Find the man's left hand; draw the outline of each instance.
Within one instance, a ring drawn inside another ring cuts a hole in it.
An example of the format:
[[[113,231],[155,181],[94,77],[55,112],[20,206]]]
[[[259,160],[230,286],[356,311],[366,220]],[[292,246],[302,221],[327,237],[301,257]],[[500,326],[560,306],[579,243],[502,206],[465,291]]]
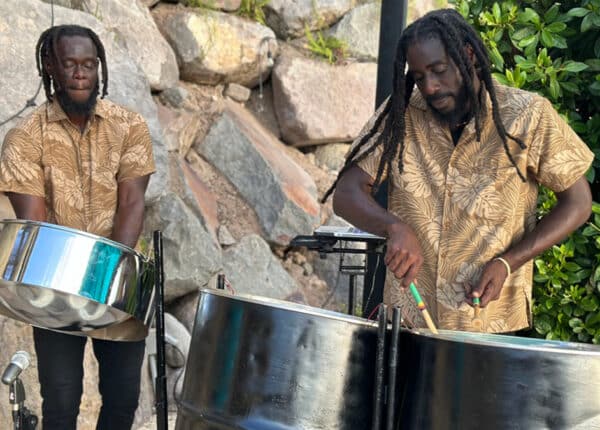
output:
[[[498,260],[491,260],[485,265],[481,276],[477,285],[469,291],[469,286],[467,286],[467,297],[471,300],[476,297],[480,297],[480,307],[485,307],[490,302],[499,298],[504,283],[508,275],[507,270],[503,263]]]

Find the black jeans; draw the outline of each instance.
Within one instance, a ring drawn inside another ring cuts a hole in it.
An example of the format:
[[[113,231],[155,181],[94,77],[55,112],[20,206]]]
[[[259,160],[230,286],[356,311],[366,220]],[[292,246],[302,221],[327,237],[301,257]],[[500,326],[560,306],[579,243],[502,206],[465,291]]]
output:
[[[83,358],[87,337],[59,333],[34,327],[33,332],[38,365],[38,374],[41,387],[42,405],[42,429],[47,430],[76,430],[83,385]],[[139,398],[140,389],[141,367],[144,355],[145,341],[125,342],[93,339],[93,351],[99,365],[99,391],[102,397],[102,404],[96,430],[129,430],[132,425]]]

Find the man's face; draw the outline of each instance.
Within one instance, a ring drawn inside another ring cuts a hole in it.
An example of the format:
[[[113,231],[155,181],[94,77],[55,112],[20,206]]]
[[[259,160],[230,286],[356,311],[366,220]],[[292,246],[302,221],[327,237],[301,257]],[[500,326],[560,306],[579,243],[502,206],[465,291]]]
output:
[[[439,118],[450,125],[455,125],[462,121],[469,111],[468,94],[457,67],[448,55],[442,43],[436,38],[431,38],[413,43],[407,50],[408,73],[412,75],[419,90],[430,107]]]
[[[95,105],[98,92],[98,57],[96,48],[91,39],[81,36],[63,36],[58,39],[56,50],[56,59],[50,58],[46,66],[54,81],[55,92],[60,104],[66,113],[89,114]]]

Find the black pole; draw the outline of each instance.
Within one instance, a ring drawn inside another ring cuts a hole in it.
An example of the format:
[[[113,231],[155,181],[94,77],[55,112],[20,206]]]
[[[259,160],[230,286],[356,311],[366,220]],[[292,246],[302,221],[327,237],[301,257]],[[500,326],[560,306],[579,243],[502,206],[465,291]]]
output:
[[[350,272],[349,276],[349,280],[348,303],[348,315],[354,315],[355,313],[356,288],[356,274]]]
[[[407,13],[407,0],[382,0],[380,26],[377,78],[376,103],[376,109],[380,106],[392,92],[394,68],[394,63],[397,45],[401,34],[406,25]],[[378,263],[376,254],[370,253],[367,257],[367,269],[365,277],[365,285],[372,286],[373,291],[369,288],[363,288],[363,315],[370,315],[377,304],[383,302],[383,288],[385,281],[385,265]],[[386,179],[381,185],[375,199],[382,207],[387,208],[387,200],[388,184]]]
[[[156,312],[155,319],[157,359],[157,374],[155,383],[157,420],[157,430],[168,430],[167,403],[167,387],[165,363],[165,341],[164,318],[164,282],[163,255],[162,232],[157,230],[153,234],[154,245],[155,267]]]
[[[392,316],[392,330],[389,349],[388,372],[388,377],[387,392],[388,394],[386,412],[386,421],[385,430],[395,430],[396,412],[396,401],[395,397],[396,389],[397,373],[399,350],[399,344],[401,325],[401,313],[400,308],[394,306]]]
[[[378,313],[377,342],[376,348],[375,377],[373,415],[371,430],[381,430],[383,419],[383,413],[385,401],[385,375],[386,371],[385,366],[386,338],[387,324],[387,306],[382,303],[379,308]]]

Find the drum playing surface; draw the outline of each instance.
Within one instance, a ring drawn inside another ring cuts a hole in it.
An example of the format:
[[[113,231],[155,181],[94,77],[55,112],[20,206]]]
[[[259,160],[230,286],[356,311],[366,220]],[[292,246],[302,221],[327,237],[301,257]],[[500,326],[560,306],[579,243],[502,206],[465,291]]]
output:
[[[68,333],[115,340],[139,340],[146,336],[153,309],[153,268],[134,250],[104,238],[51,224],[16,220],[5,220],[0,223],[0,314],[40,327]]]

